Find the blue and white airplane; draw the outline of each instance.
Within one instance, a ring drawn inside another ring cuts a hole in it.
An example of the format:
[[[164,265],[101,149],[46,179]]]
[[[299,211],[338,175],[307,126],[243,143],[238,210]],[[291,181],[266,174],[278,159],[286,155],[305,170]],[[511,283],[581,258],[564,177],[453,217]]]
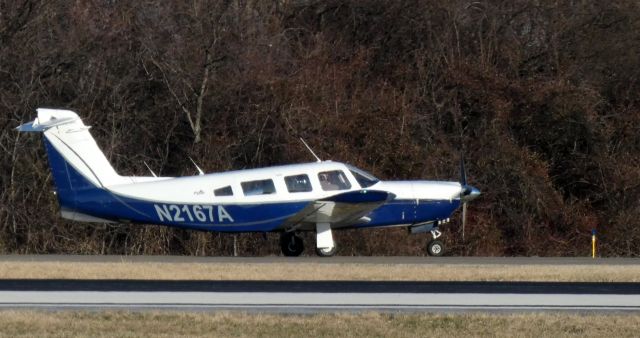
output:
[[[433,239],[427,246],[429,255],[441,256],[445,247],[437,238],[441,235],[438,226],[446,223],[457,208],[480,195],[479,190],[467,184],[463,169],[461,182],[423,181],[381,181],[368,173],[344,163],[324,161],[215,173],[184,177],[155,177],[120,176],[113,168],[90,134],[89,129],[73,111],[40,108],[34,121],[21,125],[17,129],[24,132],[42,132],[63,218],[84,222],[127,222],[153,224],[206,231],[227,232],[280,232],[282,253],[286,256],[299,256],[304,250],[303,240],[296,233],[306,231],[316,231],[316,253],[321,256],[334,256],[337,247],[332,234],[333,230],[355,228],[406,227],[413,233],[431,232]]]

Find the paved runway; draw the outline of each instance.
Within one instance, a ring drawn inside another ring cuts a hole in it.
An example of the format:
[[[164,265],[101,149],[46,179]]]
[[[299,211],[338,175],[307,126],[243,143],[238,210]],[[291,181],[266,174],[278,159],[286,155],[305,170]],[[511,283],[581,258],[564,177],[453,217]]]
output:
[[[640,312],[640,283],[475,282],[372,282],[350,281],[157,281],[106,280],[10,280],[0,280],[0,308],[59,309],[93,309],[216,311],[221,310],[236,310],[256,312],[309,313],[331,311],[374,311],[397,312],[521,311]],[[179,256],[93,256],[71,255],[0,255],[0,262],[70,262],[89,263],[114,262],[193,263],[232,263],[236,264],[287,263],[353,264],[484,265],[640,265],[640,258],[606,258],[476,257],[346,257],[319,258],[315,257],[201,257]]]
[[[406,282],[302,281],[291,282],[271,281],[193,281],[69,280],[0,280],[0,308],[61,309],[189,310],[195,311],[239,310],[253,312],[309,313],[330,311],[441,312],[474,311],[527,311],[640,312],[640,283],[568,283],[546,282]]]
[[[405,256],[380,256],[372,257],[360,256],[356,257],[340,256],[326,258],[316,257],[283,257],[277,256],[255,257],[206,257],[184,256],[145,256],[93,255],[0,255],[0,262],[117,262],[146,262],[169,263],[300,263],[349,264],[422,264],[431,265],[435,264],[494,265],[635,265],[640,264],[640,258],[601,258],[593,259],[589,257],[427,257]]]

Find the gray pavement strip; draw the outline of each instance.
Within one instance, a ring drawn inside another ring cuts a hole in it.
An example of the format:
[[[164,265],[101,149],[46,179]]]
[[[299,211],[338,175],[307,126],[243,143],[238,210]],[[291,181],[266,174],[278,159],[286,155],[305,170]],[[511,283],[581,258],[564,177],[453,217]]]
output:
[[[78,309],[101,310],[123,309],[128,310],[151,310],[210,311],[235,310],[255,312],[308,313],[345,311],[355,312],[368,311],[393,312],[442,312],[487,311],[491,312],[544,311],[599,312],[640,312],[640,295],[555,295],[521,294],[405,294],[401,293],[376,295],[356,293],[327,294],[321,293],[308,293],[292,295],[288,293],[218,293],[214,292],[200,293],[168,292],[163,293],[143,292],[11,292],[1,291],[0,296],[0,308],[11,309]]]

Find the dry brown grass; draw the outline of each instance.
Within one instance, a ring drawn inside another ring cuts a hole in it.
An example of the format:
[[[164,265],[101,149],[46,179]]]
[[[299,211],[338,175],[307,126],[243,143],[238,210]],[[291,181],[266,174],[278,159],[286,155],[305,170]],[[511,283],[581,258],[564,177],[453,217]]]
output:
[[[392,280],[423,281],[585,281],[608,282],[640,282],[640,265],[474,265],[448,264],[436,265],[404,264],[368,264],[346,263],[329,264],[309,263],[194,263],[110,262],[92,263],[70,262],[0,262],[0,279],[134,279],[177,280]]]
[[[371,313],[357,314],[277,315],[273,314],[213,313],[129,312],[48,312],[26,311],[2,311],[0,315],[0,337],[174,337],[178,336],[201,337],[255,337],[259,336],[292,337],[333,337],[337,336],[362,337],[484,336],[513,337],[565,336],[574,337],[596,336],[605,337],[637,337],[637,329],[640,325],[640,315],[581,315],[559,314],[517,314],[501,315],[479,314],[405,314],[399,315]]]

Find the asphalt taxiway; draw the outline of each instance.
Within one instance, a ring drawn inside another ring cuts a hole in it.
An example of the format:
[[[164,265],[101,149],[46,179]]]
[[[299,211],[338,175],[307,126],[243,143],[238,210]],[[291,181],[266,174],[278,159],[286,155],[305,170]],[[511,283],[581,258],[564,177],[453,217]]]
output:
[[[307,313],[333,311],[434,312],[487,311],[495,312],[510,311],[640,312],[640,283],[500,282],[421,282],[307,281],[155,281],[133,280],[0,280],[0,309],[79,309],[170,310],[203,311],[236,310],[252,312]]]
[[[431,257],[409,256],[337,256],[328,258],[311,256],[293,257],[270,256],[260,257],[236,257],[222,256],[214,257],[150,255],[129,256],[111,255],[0,255],[0,262],[79,262],[94,263],[127,262],[178,263],[274,263],[355,264],[410,264],[433,265],[533,265],[640,265],[640,258],[615,257],[611,258],[571,257]]]

